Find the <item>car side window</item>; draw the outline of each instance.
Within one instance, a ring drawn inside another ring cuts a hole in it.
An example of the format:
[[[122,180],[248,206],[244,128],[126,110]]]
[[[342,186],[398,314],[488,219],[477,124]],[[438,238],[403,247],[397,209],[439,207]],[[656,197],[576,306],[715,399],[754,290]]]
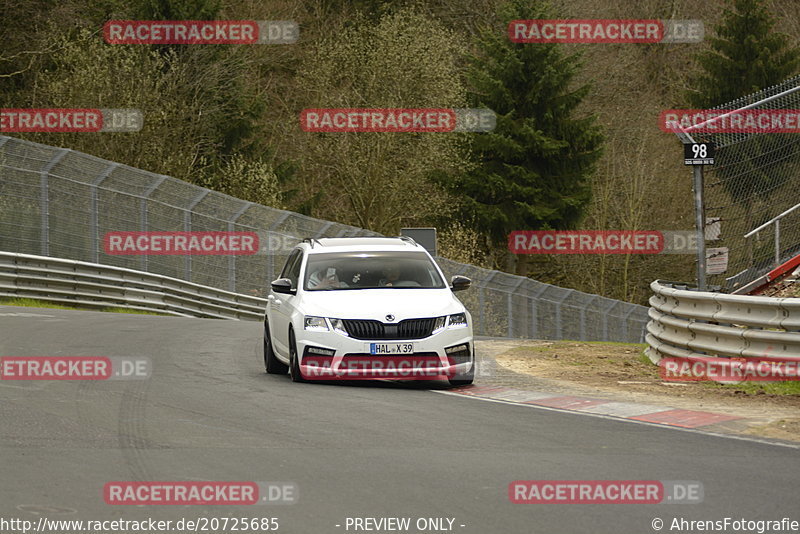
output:
[[[296,258],[294,262],[291,266],[286,276],[288,278],[291,280],[293,288],[298,288],[300,272],[301,268],[303,255],[301,251],[298,251]]]
[[[297,287],[302,256],[302,251],[295,249],[289,257],[281,273],[280,278],[286,278],[290,279],[292,283],[292,287]]]
[[[279,277],[282,278],[286,278],[291,269],[300,252],[299,250],[295,250],[290,254],[285,263]]]

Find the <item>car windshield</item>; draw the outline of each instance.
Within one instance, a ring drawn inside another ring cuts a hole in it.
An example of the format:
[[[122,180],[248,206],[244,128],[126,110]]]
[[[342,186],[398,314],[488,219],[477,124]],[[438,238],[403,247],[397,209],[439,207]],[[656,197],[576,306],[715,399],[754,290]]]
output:
[[[308,256],[304,282],[304,288],[309,291],[367,289],[383,288],[392,289],[440,289],[446,286],[435,265],[424,252],[332,252],[312,254]]]

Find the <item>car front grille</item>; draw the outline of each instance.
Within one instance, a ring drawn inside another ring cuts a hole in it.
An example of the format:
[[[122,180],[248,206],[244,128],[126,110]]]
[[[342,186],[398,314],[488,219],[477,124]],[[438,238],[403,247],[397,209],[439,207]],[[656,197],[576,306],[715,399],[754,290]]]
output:
[[[436,318],[421,318],[417,319],[407,319],[395,324],[385,323],[375,320],[357,320],[347,319],[343,320],[345,328],[348,334],[355,339],[372,340],[406,340],[421,339],[430,336],[433,330],[435,324]]]

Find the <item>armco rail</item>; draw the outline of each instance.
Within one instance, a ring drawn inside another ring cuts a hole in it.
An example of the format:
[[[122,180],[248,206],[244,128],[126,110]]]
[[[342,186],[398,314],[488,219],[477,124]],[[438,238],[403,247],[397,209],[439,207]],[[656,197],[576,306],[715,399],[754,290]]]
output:
[[[31,298],[57,303],[94,308],[120,307],[179,316],[232,319],[262,320],[267,299],[233,293],[169,277],[112,266],[34,255],[0,252],[0,297],[14,297]]]
[[[663,357],[693,359],[713,356],[747,358],[778,358],[788,361],[800,361],[800,299],[734,295],[677,289],[670,283],[656,280],[651,284],[654,294],[650,299],[649,322],[647,326],[646,341],[648,345],[646,351],[651,361],[658,363]]]
[[[215,288],[223,299],[234,300],[233,294],[264,297],[270,281],[277,277],[293,246],[308,236],[312,238],[379,235],[375,232],[248,202],[163,175],[159,175],[74,151],[0,135],[0,251],[65,259],[132,270],[125,278],[154,274],[155,278],[141,278],[157,286],[133,286],[141,291],[155,291],[134,295],[148,306],[178,305],[185,308],[187,303],[160,297],[159,276],[182,280],[188,285],[170,286],[192,292],[198,287]],[[473,289],[458,296],[473,315],[475,334],[510,338],[561,339],[589,341],[644,342],[647,307],[547,284],[528,278],[439,258],[438,262],[448,278],[459,274],[473,279]],[[260,241],[258,254],[234,256],[210,255],[177,256],[165,255],[106,255],[103,238],[110,232],[179,232],[233,231],[258,233]],[[93,294],[91,299],[126,296],[118,288],[115,293],[92,286],[80,286],[78,291]],[[87,298],[61,292],[75,290],[70,284],[50,282],[53,298]],[[205,306],[203,313],[223,315],[226,311]],[[50,276],[40,270],[35,276]],[[175,307],[176,313],[190,313]],[[89,272],[99,275],[96,267]],[[197,298],[181,294],[182,298]]]

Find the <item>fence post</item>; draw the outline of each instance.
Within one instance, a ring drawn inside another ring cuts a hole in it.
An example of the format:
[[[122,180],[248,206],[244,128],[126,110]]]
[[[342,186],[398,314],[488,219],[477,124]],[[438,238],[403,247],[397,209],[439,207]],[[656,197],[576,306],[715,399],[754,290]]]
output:
[[[693,178],[695,219],[697,246],[697,283],[699,291],[705,291],[707,288],[706,275],[706,257],[705,234],[705,216],[704,193],[704,186],[703,165],[693,165]]]
[[[150,187],[144,192],[142,197],[140,197],[140,207],[141,211],[140,224],[140,231],[144,232],[148,231],[149,224],[148,217],[148,204],[149,196],[166,180],[167,176],[165,175],[160,175]],[[140,260],[142,271],[147,272],[149,271],[148,255],[145,254],[140,255]]]
[[[613,301],[608,304],[608,306],[601,312],[602,334],[602,341],[609,341],[608,326],[608,317],[611,310],[617,303]]]
[[[49,244],[50,239],[49,234],[50,229],[49,222],[49,175],[52,170],[58,163],[70,150],[68,149],[61,149],[40,172],[40,199],[41,221],[41,252],[43,256],[49,256],[50,249]]]
[[[484,291],[485,287],[494,277],[497,273],[497,271],[491,271],[489,277],[483,280],[479,288],[479,309],[480,331],[480,335],[486,335],[486,323],[485,302],[485,298]]]
[[[334,223],[333,222],[329,222],[325,224],[324,224],[320,230],[319,230],[313,238],[318,239],[324,236],[324,235],[328,230]]]
[[[191,232],[192,224],[192,210],[211,192],[207,189],[200,192],[184,210],[184,232]],[[185,254],[185,266],[184,279],[188,281],[192,280],[192,254]]]
[[[529,323],[530,323],[530,339],[537,339],[538,333],[538,300],[540,295],[547,289],[546,285],[541,284],[539,288],[535,291],[531,298],[531,315]]]
[[[580,339],[582,341],[587,341],[586,328],[586,308],[592,304],[597,297],[591,297],[585,306],[581,308],[579,312],[579,316],[580,326],[579,325]]]
[[[100,263],[99,258],[99,242],[100,238],[99,233],[98,198],[98,188],[104,180],[108,178],[110,175],[119,165],[118,163],[111,163],[90,185],[91,194],[90,223],[92,234],[92,257],[91,261],[94,263]]]
[[[283,212],[269,228],[267,231],[268,249],[267,274],[267,284],[270,284],[275,279],[274,270],[274,255],[271,249],[271,237],[274,230],[280,225],[284,223],[291,212]]]
[[[630,342],[628,335],[628,319],[635,309],[634,307],[629,307],[628,311],[623,314],[622,327],[622,337],[625,342]]]
[[[562,304],[569,296],[575,290],[569,289],[565,291],[564,296],[556,302],[555,318],[556,328],[556,334],[555,339],[561,340],[564,336],[563,334],[562,311]]]
[[[512,290],[508,293],[507,304],[507,318],[508,322],[507,329],[507,335],[510,339],[514,337],[513,332],[513,306],[512,299],[514,295],[520,286],[526,279],[520,279],[517,283]]]
[[[236,255],[231,254],[228,256],[229,284],[229,291],[236,292]],[[243,206],[238,210],[228,222],[228,231],[231,232],[235,231],[235,223],[253,204],[250,202],[245,202]]]

